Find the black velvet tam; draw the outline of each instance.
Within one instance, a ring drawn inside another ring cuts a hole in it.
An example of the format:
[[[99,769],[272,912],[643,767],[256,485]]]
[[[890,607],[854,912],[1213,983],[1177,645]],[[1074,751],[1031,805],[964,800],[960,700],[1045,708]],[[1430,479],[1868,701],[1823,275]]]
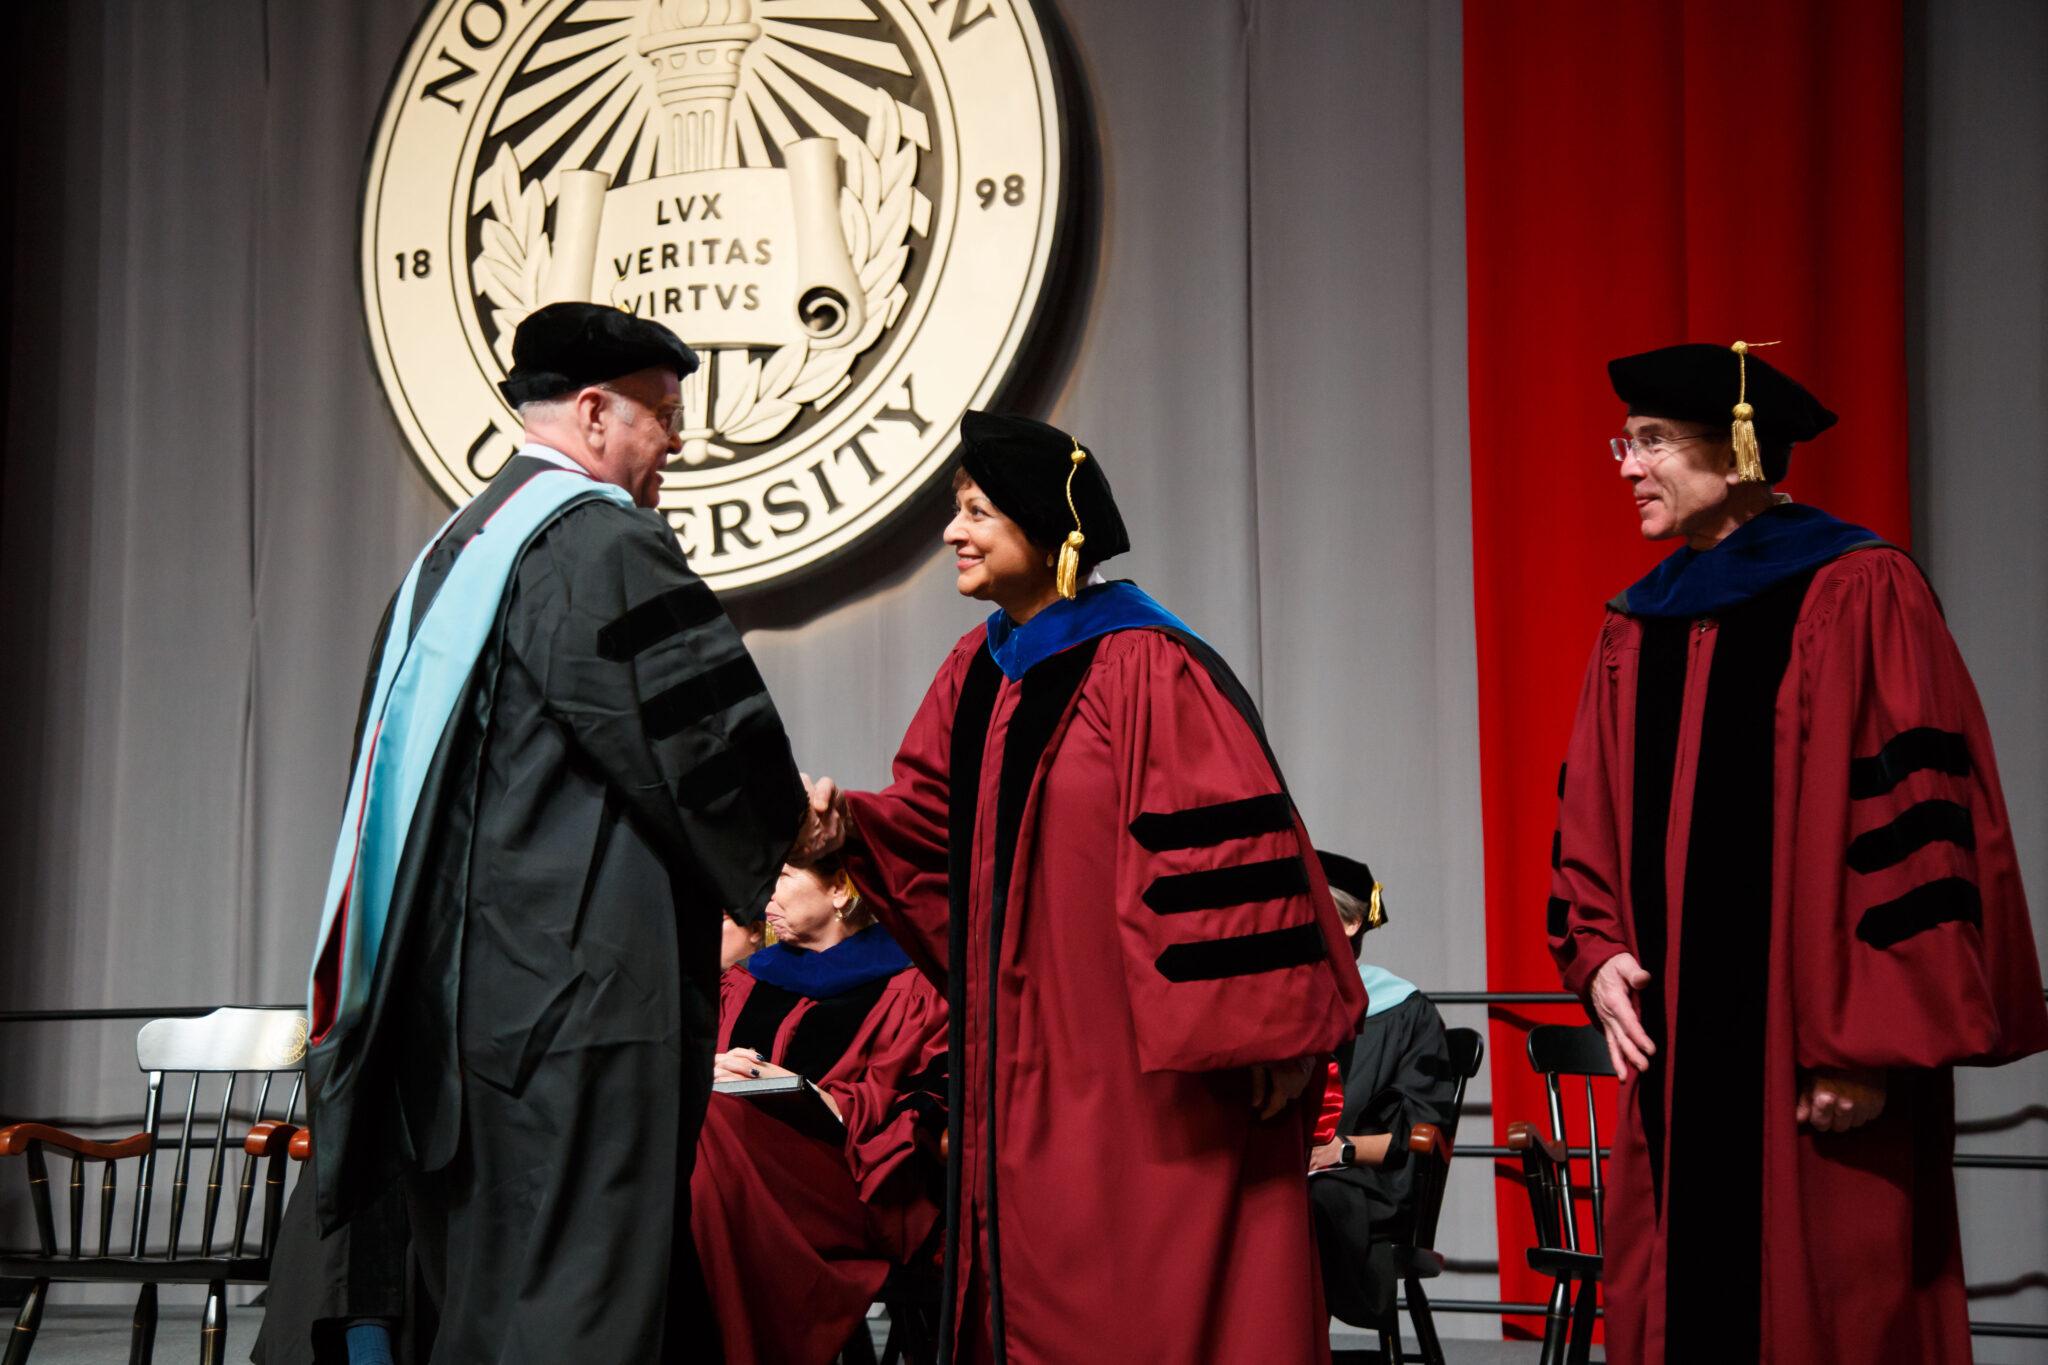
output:
[[[513,343],[513,368],[499,387],[510,405],[553,400],[581,389],[650,368],[669,368],[682,379],[698,368],[698,356],[669,329],[610,306],[564,301],[534,311],[519,324]]]
[[[1612,360],[1607,367],[1615,393],[1628,407],[1630,416],[1659,417],[1730,428],[1738,396],[1744,393],[1737,355],[1727,346],[1689,342]],[[1751,405],[1756,438],[1765,456],[1765,473],[1772,482],[1783,476],[1791,444],[1812,439],[1833,426],[1838,418],[1802,386],[1767,362],[1752,348],[1746,358],[1747,384],[1745,400]]]
[[[1000,510],[1019,524],[1031,541],[1050,550],[1059,547],[1076,524],[1067,502],[1067,483],[1076,442],[1064,431],[1027,417],[970,410],[963,415],[961,462],[967,473]],[[1073,475],[1072,494],[1084,539],[1080,554],[1083,565],[1092,566],[1130,549],[1128,534],[1100,461],[1083,445],[1088,457]]]
[[[1369,903],[1376,879],[1365,863],[1326,850],[1316,850],[1327,881],[1333,889],[1344,891],[1364,903]]]

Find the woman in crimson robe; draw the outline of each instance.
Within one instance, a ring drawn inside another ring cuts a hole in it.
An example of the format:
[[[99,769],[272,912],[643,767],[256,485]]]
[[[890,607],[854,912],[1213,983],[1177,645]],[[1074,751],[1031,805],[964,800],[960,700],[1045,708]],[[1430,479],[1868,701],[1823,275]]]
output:
[[[1688,541],[1611,603],[1588,669],[1563,772],[1547,933],[1564,981],[1601,1019],[1621,1084],[1606,1227],[1607,1353],[1619,1365],[1696,1361],[1965,1362],[1971,1350],[1953,1179],[1954,1065],[1996,1065],[2048,1048],[2039,969],[1986,719],[1936,598],[1915,562],[1868,531],[1773,493],[1796,444],[1836,421],[1803,387],[1738,346],[1679,345],[1611,362],[1610,378],[1629,411],[1626,436],[1612,443],[1646,538]],[[1754,436],[1753,467],[1730,438],[1733,405]]]
[[[946,1268],[940,1342],[951,1360],[1326,1360],[1329,1340],[1302,1168],[1314,1117],[1309,1058],[1353,1037],[1366,1000],[1320,869],[1247,695],[1213,649],[1132,583],[1100,581],[1091,568],[1129,545],[1100,463],[1068,435],[1028,419],[969,412],[947,543],[955,550],[958,591],[998,607],[951,650],[904,739],[886,791],[845,794],[823,780],[812,791],[829,842],[843,834],[849,867],[923,971],[946,988],[952,1022]]]
[[[893,1265],[908,1263],[927,1243],[939,1211],[939,1147],[945,1067],[945,1004],[867,909],[843,872],[785,868],[765,913],[778,941],[728,968],[722,977],[715,1082],[798,1075],[810,1080],[844,1132],[830,1139],[807,1132],[737,1096],[713,1091],[692,1176],[692,1231],[728,1364],[826,1365],[860,1326]],[[764,1285],[781,1291],[764,1300]]]

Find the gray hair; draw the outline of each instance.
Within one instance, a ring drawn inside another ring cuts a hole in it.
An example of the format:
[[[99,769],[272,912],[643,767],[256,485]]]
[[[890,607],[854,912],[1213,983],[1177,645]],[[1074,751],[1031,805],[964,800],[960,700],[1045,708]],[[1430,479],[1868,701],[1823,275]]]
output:
[[[581,393],[580,389],[551,399],[533,400],[519,405],[516,410],[522,422],[546,421],[560,416],[572,403],[577,393]],[[621,408],[630,408],[631,400],[608,383],[587,386],[601,390],[608,395],[610,408],[616,415]]]
[[[549,399],[533,400],[518,405],[516,412],[523,423],[531,425],[537,421],[546,421],[559,415],[569,400],[569,396],[565,395]]]

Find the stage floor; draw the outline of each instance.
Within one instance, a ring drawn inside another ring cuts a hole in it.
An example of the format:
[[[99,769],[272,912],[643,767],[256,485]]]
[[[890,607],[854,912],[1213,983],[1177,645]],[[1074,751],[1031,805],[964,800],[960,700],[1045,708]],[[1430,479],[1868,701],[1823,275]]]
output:
[[[108,1365],[127,1360],[130,1310],[111,1306],[65,1306],[54,1303],[47,1311],[31,1357],[32,1365]],[[1540,1351],[1536,1344],[1445,1339],[1444,1347],[1449,1365],[1535,1365]],[[198,1307],[166,1304],[159,1319],[156,1359],[170,1361],[187,1360],[197,1353],[199,1317]],[[244,1307],[229,1310],[227,1360],[238,1365],[246,1360],[263,1316],[261,1307]],[[1336,1365],[1377,1359],[1376,1345],[1367,1335],[1338,1325],[1331,1331]],[[871,1319],[878,1353],[886,1330],[886,1319]],[[1410,1355],[1415,1347],[1411,1337],[1403,1340]],[[1592,1359],[1597,1362],[1604,1358],[1597,1349]]]

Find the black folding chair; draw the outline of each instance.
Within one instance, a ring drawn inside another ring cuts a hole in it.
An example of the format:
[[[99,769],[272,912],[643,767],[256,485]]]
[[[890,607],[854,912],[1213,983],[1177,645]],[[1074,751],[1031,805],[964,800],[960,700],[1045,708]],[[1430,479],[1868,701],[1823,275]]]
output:
[[[111,1142],[95,1141],[32,1121],[0,1128],[0,1157],[23,1157],[39,1237],[37,1250],[0,1253],[0,1276],[31,1281],[5,1350],[4,1365],[27,1365],[52,1281],[139,1283],[131,1340],[130,1365],[146,1365],[153,1355],[159,1283],[207,1285],[199,1356],[204,1365],[223,1365],[226,1359],[226,1284],[265,1282],[284,1202],[285,1167],[301,1085],[307,1030],[305,1016],[291,1011],[220,1008],[201,1018],[157,1019],[144,1024],[137,1038],[138,1067],[148,1075],[143,1131]],[[46,1156],[53,1151],[69,1159],[68,1251],[59,1253]],[[125,1251],[114,1251],[114,1229],[123,1191],[117,1167],[132,1162],[136,1177],[128,1185]],[[88,1183],[97,1183],[97,1245],[91,1252],[83,1246]],[[154,1202],[161,1155],[169,1155],[172,1172],[167,1211]],[[244,1149],[233,1201],[223,1198],[230,1145]],[[182,1118],[166,1122],[163,1107],[167,1087],[184,1090]],[[264,1173],[259,1232],[249,1237],[259,1163]],[[241,1138],[230,1139],[230,1131],[244,1111],[255,1115]],[[86,1162],[102,1163],[98,1182],[86,1181]],[[160,1241],[152,1212],[167,1212]],[[197,1209],[196,1227],[185,1233],[187,1209]],[[189,1073],[189,1086],[174,1084]]]
[[[1455,1085],[1444,1125],[1415,1125],[1408,1140],[1409,1159],[1415,1163],[1413,1219],[1407,1236],[1394,1242],[1375,1242],[1368,1256],[1373,1275],[1383,1283],[1401,1283],[1419,1349],[1425,1365],[1446,1365],[1422,1281],[1440,1276],[1446,1259],[1433,1248],[1467,1085],[1480,1068],[1484,1053],[1482,1037],[1475,1029],[1459,1028],[1446,1030],[1446,1041]],[[1404,1365],[1398,1306],[1373,1324],[1387,1365]]]
[[[1614,1076],[1603,1032],[1598,1026],[1541,1025],[1530,1029],[1526,1047],[1532,1067],[1543,1076],[1548,1098],[1549,1137],[1524,1120],[1510,1123],[1508,1147],[1519,1154],[1539,1243],[1526,1254],[1531,1269],[1554,1278],[1547,1306],[1541,1365],[1585,1365],[1589,1358],[1604,1252],[1604,1193],[1599,1127],[1592,1078]],[[1583,1248],[1576,1212],[1576,1192],[1561,1078],[1575,1077],[1582,1083],[1588,1128],[1586,1191],[1592,1214],[1592,1248]]]

